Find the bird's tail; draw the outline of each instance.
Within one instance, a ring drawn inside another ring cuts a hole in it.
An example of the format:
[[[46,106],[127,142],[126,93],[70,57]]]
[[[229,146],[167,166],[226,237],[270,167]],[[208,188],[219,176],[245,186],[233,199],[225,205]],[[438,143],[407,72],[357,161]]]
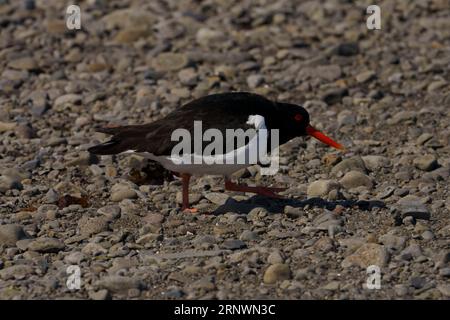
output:
[[[107,134],[113,135],[113,138],[111,140],[104,143],[93,146],[88,149],[88,152],[98,155],[112,155],[117,154],[123,152],[127,150],[127,144],[123,143],[123,139],[120,138],[118,134],[121,132],[124,127],[113,127],[111,128],[97,128],[96,131]]]

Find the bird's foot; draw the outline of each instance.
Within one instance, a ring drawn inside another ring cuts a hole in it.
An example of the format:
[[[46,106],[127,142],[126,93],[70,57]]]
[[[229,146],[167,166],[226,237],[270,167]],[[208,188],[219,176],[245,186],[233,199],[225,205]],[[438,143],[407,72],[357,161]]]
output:
[[[256,186],[254,187],[243,184],[242,185],[238,184],[236,184],[226,179],[225,184],[225,189],[227,190],[234,191],[249,192],[272,198],[278,198],[282,199],[284,197],[280,195],[279,196],[278,192],[281,192],[287,189],[285,188],[273,187],[268,187]]]
[[[182,209],[181,209],[183,213],[189,213],[193,214],[198,213],[198,209],[196,208],[182,207]]]

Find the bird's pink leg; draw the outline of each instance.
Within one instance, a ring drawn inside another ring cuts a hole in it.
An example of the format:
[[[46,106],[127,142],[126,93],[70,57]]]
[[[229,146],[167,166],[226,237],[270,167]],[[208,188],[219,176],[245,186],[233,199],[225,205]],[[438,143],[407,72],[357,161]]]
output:
[[[189,183],[191,175],[182,173],[180,175],[182,179],[182,211],[186,212],[193,213],[197,212],[198,210],[194,208],[189,208]]]
[[[225,179],[225,189],[231,191],[251,192],[254,193],[268,197],[275,198],[284,198],[276,192],[281,192],[287,189],[286,188],[266,187],[257,186],[253,187],[245,185],[241,185],[233,183],[232,181],[226,178]]]

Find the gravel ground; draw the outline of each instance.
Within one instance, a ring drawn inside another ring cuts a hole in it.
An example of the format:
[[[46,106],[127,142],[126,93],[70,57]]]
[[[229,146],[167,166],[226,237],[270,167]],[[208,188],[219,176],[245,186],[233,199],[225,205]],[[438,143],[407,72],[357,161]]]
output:
[[[298,299],[450,299],[450,195],[448,184],[450,173],[450,9],[448,0],[398,1],[378,1],[382,11],[382,30],[367,30],[366,23],[368,1],[207,0],[203,1],[108,1],[96,0],[78,1],[82,11],[82,30],[67,31],[64,18],[65,1],[0,1],[0,299],[84,298],[95,299],[249,299],[253,298]],[[295,139],[281,148],[281,171],[273,177],[261,176],[256,166],[236,174],[236,178],[251,184],[286,186],[285,200],[272,200],[250,194],[224,192],[222,178],[207,176],[192,181],[191,199],[199,214],[184,214],[179,211],[181,183],[155,165],[135,156],[91,156],[85,149],[107,137],[93,130],[107,124],[140,124],[160,118],[190,100],[207,94],[237,90],[252,91],[273,99],[301,104],[309,111],[314,125],[348,147],[348,152],[340,154],[313,140]],[[381,267],[381,289],[372,291],[366,287],[368,265]],[[69,265],[78,265],[81,273],[81,289],[70,289],[66,285]]]

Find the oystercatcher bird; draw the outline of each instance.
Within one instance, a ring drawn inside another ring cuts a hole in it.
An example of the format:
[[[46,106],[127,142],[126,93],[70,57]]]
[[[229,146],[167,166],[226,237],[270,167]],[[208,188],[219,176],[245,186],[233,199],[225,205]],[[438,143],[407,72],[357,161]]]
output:
[[[275,102],[256,94],[245,92],[232,92],[208,95],[190,102],[161,119],[148,124],[100,128],[98,132],[113,135],[109,141],[89,148],[89,152],[99,155],[111,155],[123,153],[135,153],[158,162],[164,167],[180,176],[182,180],[182,210],[195,211],[195,209],[189,209],[189,182],[192,175],[222,175],[225,179],[225,190],[251,192],[270,197],[281,197],[276,193],[286,189],[280,188],[240,185],[232,182],[231,175],[240,169],[255,164],[249,161],[249,152],[255,144],[265,140],[268,152],[296,137],[309,135],[336,149],[343,149],[342,145],[334,141],[310,125],[310,118],[308,112],[302,107],[294,104]],[[174,157],[174,148],[180,145],[180,140],[174,139],[174,132],[189,134],[191,139],[186,148],[179,152],[180,157]],[[215,149],[206,156],[202,153],[213,140],[216,144],[224,148]],[[230,130],[234,134],[231,145],[234,147],[230,150],[230,141],[213,134],[221,134],[225,138]],[[199,137],[203,141],[198,142],[198,123],[206,134]],[[238,155],[245,155],[244,161],[238,161]],[[278,141],[272,141],[276,129]],[[240,139],[243,134],[248,134],[244,139]]]

